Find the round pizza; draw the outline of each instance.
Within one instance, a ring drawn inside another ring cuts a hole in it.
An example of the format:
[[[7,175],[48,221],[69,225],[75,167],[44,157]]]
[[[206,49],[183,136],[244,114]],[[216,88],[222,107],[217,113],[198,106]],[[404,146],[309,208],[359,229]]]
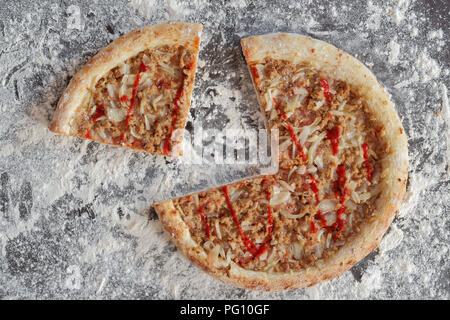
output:
[[[145,27],[133,31],[117,39],[103,49],[74,76],[60,99],[50,126],[51,131],[105,143],[178,158],[182,153],[181,144],[187,117],[189,112],[191,94],[193,89],[202,25],[193,23],[179,22],[170,22]]]
[[[238,287],[262,290],[278,290],[299,288],[334,278],[347,270],[377,247],[395,215],[405,194],[408,171],[407,138],[398,116],[385,91],[367,67],[347,53],[325,42],[294,34],[283,33],[250,37],[242,40],[243,51],[250,71],[267,128],[279,132],[279,169],[276,174],[254,178],[156,204],[154,206],[162,223],[178,247],[191,261],[216,278]]]

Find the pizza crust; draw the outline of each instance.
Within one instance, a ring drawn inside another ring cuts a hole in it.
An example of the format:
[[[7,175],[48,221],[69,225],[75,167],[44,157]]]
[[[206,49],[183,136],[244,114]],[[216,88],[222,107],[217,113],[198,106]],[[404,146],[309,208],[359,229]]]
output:
[[[145,26],[120,37],[101,50],[74,75],[59,101],[51,123],[48,129],[53,132],[68,135],[72,135],[70,132],[70,122],[81,105],[88,102],[90,98],[90,93],[89,88],[93,88],[99,79],[100,79],[108,72],[126,60],[149,48],[153,48],[163,45],[182,45],[188,48],[195,48],[196,44],[196,39],[199,38],[203,27],[201,24],[182,22],[169,22],[160,24]],[[190,106],[190,100],[180,110],[180,118],[187,118]],[[182,155],[181,148],[176,148],[176,151],[169,155],[172,157],[177,157]],[[189,98],[193,90],[193,84],[185,88],[186,94]],[[180,142],[183,138],[183,131],[177,134],[176,140]],[[197,65],[197,60],[195,58],[193,67],[195,71]],[[98,142],[106,143],[103,140]]]
[[[260,62],[266,57],[285,60],[294,63],[307,62],[317,69],[325,73],[328,77],[345,81],[357,88],[359,93],[366,102],[372,113],[386,128],[386,137],[390,145],[390,153],[381,160],[383,168],[383,176],[380,182],[383,191],[375,203],[376,209],[371,220],[361,225],[361,231],[355,235],[351,236],[334,256],[325,261],[318,260],[315,265],[297,272],[271,274],[266,272],[246,270],[232,262],[228,271],[209,265],[206,252],[191,237],[188,226],[183,221],[171,200],[156,204],[154,207],[162,223],[172,237],[179,249],[195,264],[214,277],[227,283],[241,288],[271,291],[276,290],[294,289],[308,286],[337,277],[349,269],[378,246],[383,236],[396,214],[405,194],[408,171],[407,137],[394,107],[385,91],[368,68],[358,60],[347,53],[325,42],[300,35],[283,33],[250,37],[242,40],[243,51],[249,65]]]

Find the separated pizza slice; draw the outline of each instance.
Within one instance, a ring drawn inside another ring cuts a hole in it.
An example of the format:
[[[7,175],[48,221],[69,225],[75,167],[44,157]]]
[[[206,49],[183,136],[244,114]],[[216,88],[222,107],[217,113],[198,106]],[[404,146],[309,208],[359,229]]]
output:
[[[405,193],[408,165],[406,136],[398,116],[386,93],[369,70],[357,59],[325,42],[294,34],[270,34],[242,39],[243,52],[250,70],[262,111],[266,118],[268,129],[279,131],[279,170],[277,174],[248,180],[160,203],[154,206],[163,224],[184,254],[203,269],[217,278],[236,286],[252,289],[272,290],[291,289],[307,286],[336,277],[351,267],[377,246],[399,207]]]
[[[172,157],[179,157],[182,153],[181,144],[187,117],[189,112],[191,94],[193,89],[202,25],[182,22],[170,22],[162,24],[147,26],[129,33],[117,39],[97,54],[73,77],[59,102],[50,126],[51,131],[105,143]]]

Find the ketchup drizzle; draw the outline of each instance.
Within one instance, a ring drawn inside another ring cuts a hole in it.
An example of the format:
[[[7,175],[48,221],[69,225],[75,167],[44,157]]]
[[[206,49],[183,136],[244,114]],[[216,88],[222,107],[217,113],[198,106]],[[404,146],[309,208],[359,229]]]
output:
[[[299,142],[298,141],[293,128],[287,121],[287,117],[285,113],[283,113],[278,104],[277,100],[274,97],[273,100],[276,109],[282,118],[285,122],[287,128],[291,139],[299,151],[300,156],[302,157],[303,161],[306,161],[307,159],[306,155],[304,154],[303,149]]]
[[[321,223],[323,227],[326,227],[327,226],[327,222],[323,215],[322,214],[321,210],[318,210],[315,216],[315,218],[319,220]]]
[[[105,115],[105,109],[104,105],[98,105],[94,114],[92,118],[94,123],[95,122],[99,120],[98,119]]]
[[[365,161],[365,165],[367,172],[367,179],[370,183],[372,180],[372,169],[370,166],[369,160],[369,156],[368,152],[369,150],[369,146],[366,142],[364,143],[363,143],[361,147],[362,147]]]
[[[89,127],[87,127],[85,135],[85,138],[89,139],[93,139],[92,138],[91,132]]]
[[[137,75],[136,76],[132,92],[132,96],[127,114],[125,125],[120,137],[120,143],[123,144],[125,143],[124,137],[129,125],[129,121],[131,116],[131,112],[133,111],[135,105],[136,99],[137,89],[139,85],[140,79],[140,73],[145,71],[146,73],[147,69],[146,65],[142,62],[139,66],[139,71]]]
[[[257,79],[259,76],[257,67],[253,66],[251,66],[250,69],[250,71],[253,77],[253,79]]]
[[[320,83],[323,89],[324,94],[326,101],[330,103],[332,100],[331,93],[330,95],[329,89],[329,85],[327,80],[326,79],[322,79],[321,78]]]
[[[266,240],[270,238],[273,225],[271,210],[270,203],[268,209],[268,221],[269,219],[268,235],[267,235],[264,243],[258,248],[255,243],[251,241],[248,237],[243,231],[240,223],[237,217],[237,215],[232,205],[229,195],[227,186],[225,186],[221,188],[225,196],[227,205],[232,214],[233,219],[238,229],[238,231],[245,246],[252,255],[256,258],[260,257],[263,253],[267,251],[268,248],[266,244]],[[270,199],[270,192],[266,191],[266,199]]]
[[[316,233],[317,232],[317,228],[313,220],[310,221],[311,229],[312,233]]]
[[[201,219],[205,225],[206,229],[206,233],[207,237],[209,237],[211,236],[210,231],[210,227],[206,219],[203,208],[199,203],[198,207],[198,211]]]
[[[340,234],[343,229],[344,225],[344,221],[341,216],[346,212],[345,202],[350,192],[345,186],[347,181],[346,170],[345,166],[341,164],[337,167],[336,172],[338,177],[334,184],[335,192],[335,197],[339,199],[340,207],[337,212],[337,220],[332,227],[338,230],[337,234],[335,236],[336,239]]]
[[[164,155],[168,155],[170,147],[170,144],[177,119],[177,112],[180,107],[179,103],[182,96],[183,96],[184,89],[183,85],[184,81],[183,79],[181,86],[178,90],[174,101],[175,107],[173,110],[173,116],[171,125],[169,133],[169,135],[166,139],[164,143],[163,152]]]
[[[319,189],[318,189],[316,180],[314,175],[311,174],[310,177],[311,180],[310,185],[311,190],[313,191],[315,195],[316,203],[318,203],[320,202],[319,195]]]
[[[327,136],[331,143],[333,154],[334,155],[336,155],[338,153],[339,149],[339,142],[340,132],[340,128],[339,126],[335,126],[334,128],[327,130]]]
[[[169,134],[164,143],[163,149],[163,153],[164,155],[168,155],[170,147],[171,140],[178,116],[178,110],[181,108],[180,101],[184,93],[184,80],[186,79],[187,75],[183,73],[183,77],[182,79],[180,88],[177,90],[176,97],[174,101],[175,108],[173,110],[173,114],[171,126],[169,132]],[[193,62],[187,66],[186,67],[187,70],[191,70],[193,67]]]

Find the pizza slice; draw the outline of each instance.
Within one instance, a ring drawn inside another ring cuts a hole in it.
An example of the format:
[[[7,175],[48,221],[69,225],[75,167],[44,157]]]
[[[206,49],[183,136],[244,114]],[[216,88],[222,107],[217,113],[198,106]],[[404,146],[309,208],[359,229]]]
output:
[[[376,247],[393,219],[405,194],[408,165],[406,136],[398,116],[386,93],[369,70],[355,58],[325,42],[294,34],[270,34],[242,39],[242,46],[268,128],[279,130],[279,172],[274,175],[251,179],[153,205],[162,223],[171,235],[178,247],[190,260],[215,277],[238,287],[263,290],[276,290],[300,288],[336,277],[358,262]]]
[[[51,131],[105,143],[172,157],[177,157],[182,154],[181,144],[190,105],[190,97],[193,89],[202,25],[182,22],[170,22],[145,27],[133,31],[117,39],[103,49],[73,77],[59,102],[50,126]]]

